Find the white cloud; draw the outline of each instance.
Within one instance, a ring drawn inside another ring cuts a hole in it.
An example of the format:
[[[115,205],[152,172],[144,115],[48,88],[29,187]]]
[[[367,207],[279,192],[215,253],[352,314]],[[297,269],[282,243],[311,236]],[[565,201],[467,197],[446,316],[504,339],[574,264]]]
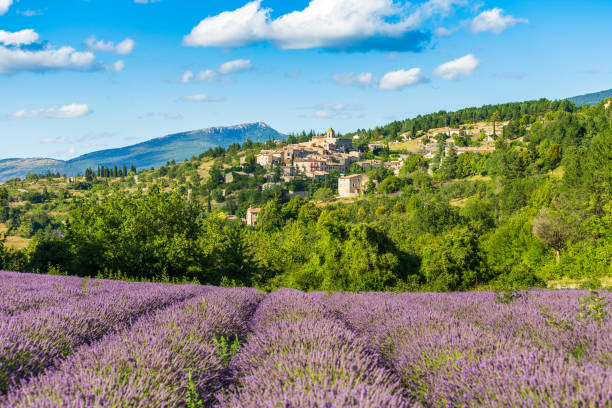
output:
[[[213,97],[203,94],[195,94],[197,95],[185,96],[181,98],[182,101],[191,102],[221,102],[225,99],[221,98]]]
[[[379,88],[383,90],[398,90],[425,82],[426,80],[422,74],[420,68],[414,68],[407,70],[400,70],[387,73],[380,79]]]
[[[424,21],[435,15],[445,15],[456,3],[463,3],[463,0],[430,0],[415,6],[407,2],[395,2],[391,0],[311,0],[305,9],[285,14],[275,19],[270,18],[270,9],[261,7],[262,0],[254,0],[240,8],[203,19],[183,40],[185,46],[224,47],[243,46],[268,41],[283,49],[298,49],[321,48],[346,51],[361,51],[374,50],[419,51],[429,40],[431,35],[419,28]]]
[[[420,68],[413,68],[408,70],[400,70],[386,73],[380,80],[371,73],[367,72],[356,74],[351,72],[347,73],[337,74],[332,77],[334,81],[342,85],[347,85],[370,86],[382,90],[398,90],[429,81],[422,74]]]
[[[78,70],[82,71],[93,70],[100,70],[106,68],[103,63],[96,62],[94,53],[90,51],[78,51],[69,46],[56,47],[39,41],[39,34],[30,28],[15,32],[8,32],[0,29],[0,74],[10,74],[20,72],[41,72],[57,70]]]
[[[89,50],[93,51],[112,52],[121,55],[126,55],[130,54],[133,50],[135,46],[135,42],[131,38],[127,38],[121,42],[115,45],[112,41],[105,42],[104,40],[96,40],[96,36],[91,36],[86,40],[86,44]]]
[[[213,70],[208,69],[206,70],[201,71],[196,75],[196,79],[199,81],[209,81],[213,79],[217,76],[217,72]]]
[[[454,30],[447,29],[443,27],[440,27],[435,30],[434,29],[434,34],[439,37],[447,37],[451,35],[452,34]]]
[[[462,77],[467,76],[472,74],[476,68],[480,65],[480,61],[471,54],[462,57],[442,64],[436,68],[433,72],[434,75],[439,76],[447,80],[456,80]]]
[[[181,80],[182,83],[186,83],[190,82],[190,80],[194,78],[194,75],[192,71],[187,71],[182,75]]]
[[[24,29],[13,33],[2,30],[0,30],[0,44],[9,45],[14,45],[18,46],[23,45],[28,45],[38,41],[39,37],[38,33],[31,29]]]
[[[247,71],[251,69],[252,65],[250,60],[242,59],[239,59],[230,61],[224,63],[219,66],[218,71],[221,74],[228,74]]]
[[[195,79],[198,81],[211,81],[217,79],[222,81],[228,79],[227,75],[248,71],[252,69],[252,65],[251,60],[241,59],[238,59],[229,61],[222,64],[215,70],[209,69],[203,70],[195,74],[189,70],[184,72],[181,78],[181,83],[188,83]]]
[[[73,104],[69,105],[66,105],[59,108],[47,108],[32,110],[21,110],[9,115],[9,118],[14,119],[39,118],[78,118],[89,114],[92,112],[87,104]]]
[[[155,3],[162,1],[160,0],[134,0],[134,3],[142,4]]]
[[[132,53],[133,50],[135,46],[135,41],[130,38],[126,38],[126,39],[118,44],[117,44],[116,48],[116,52],[121,55],[126,55]]]
[[[94,54],[90,52],[77,52],[74,48],[67,46],[61,47],[57,49],[50,48],[34,51],[25,50],[0,46],[0,74],[10,73],[14,73],[22,71],[39,72],[53,70],[90,70],[96,68]]]
[[[0,15],[4,15],[9,9],[13,2],[13,0],[0,0]]]
[[[336,82],[342,85],[376,85],[378,81],[370,72],[365,72],[358,74],[351,72],[336,74],[331,78]]]
[[[111,70],[115,72],[121,72],[125,68],[125,64],[124,61],[120,60],[118,60],[111,66]]]
[[[184,37],[183,44],[187,46],[202,46],[225,47],[240,46],[261,41],[265,38],[270,9],[260,9],[261,0],[257,0],[246,4],[245,6],[233,11],[227,11],[215,16],[205,18],[192,30],[190,34]]]
[[[474,18],[471,25],[471,30],[475,33],[489,31],[498,34],[508,28],[510,28],[520,23],[528,24],[528,19],[516,18],[510,15],[502,15],[503,10],[499,8],[493,8],[493,9],[484,11]]]

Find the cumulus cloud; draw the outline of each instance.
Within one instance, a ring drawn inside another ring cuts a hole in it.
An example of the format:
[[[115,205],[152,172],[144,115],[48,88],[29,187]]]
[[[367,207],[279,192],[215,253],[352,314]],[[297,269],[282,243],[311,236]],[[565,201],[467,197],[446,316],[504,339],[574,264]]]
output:
[[[348,86],[352,85],[365,86],[370,86],[382,90],[400,90],[408,87],[427,82],[428,80],[422,73],[420,68],[414,68],[407,70],[399,70],[386,73],[380,80],[371,73],[367,72],[356,74],[351,72],[334,75],[332,78],[336,83]]]
[[[221,102],[225,99],[221,98],[213,97],[203,94],[197,94],[195,95],[185,96],[181,98],[182,101],[191,102]]]
[[[379,88],[383,90],[400,90],[405,88],[411,86],[426,82],[426,78],[422,74],[420,68],[414,68],[407,70],[400,70],[387,73],[380,79]]]
[[[9,9],[13,2],[13,0],[0,0],[0,15],[4,15]]]
[[[373,50],[396,51],[419,51],[431,40],[431,34],[420,27],[424,21],[435,15],[443,15],[449,12],[454,5],[464,0],[429,0],[415,6],[405,1],[397,2],[390,0],[311,0],[305,9],[291,12],[274,19],[270,16],[271,9],[262,7],[262,0],[254,0],[240,8],[203,19],[183,40],[185,46],[222,47],[235,47],[264,42],[270,42],[282,49],[304,49],[319,48],[338,51],[366,51]]]
[[[471,75],[480,64],[480,61],[471,54],[462,57],[442,64],[436,68],[433,72],[434,75],[441,77],[447,80],[457,80],[463,77]]]
[[[222,64],[215,70],[209,69],[203,70],[195,74],[189,70],[184,72],[181,78],[181,83],[188,83],[193,80],[202,81],[211,81],[216,79],[221,80],[227,80],[227,75],[250,71],[252,68],[251,60],[243,59],[237,59],[235,60],[229,61]]]
[[[229,74],[233,73],[249,71],[252,67],[251,61],[244,59],[238,59],[224,63],[219,66],[218,71],[221,74]]]
[[[97,40],[95,36],[91,36],[86,40],[86,44],[89,50],[93,51],[112,52],[121,55],[126,55],[131,54],[135,46],[135,41],[130,38],[127,38],[121,42],[115,45],[112,41],[105,42],[104,40]]]
[[[97,62],[93,51],[78,51],[70,46],[56,47],[40,40],[38,33],[30,29],[25,29],[17,32],[8,32],[0,29],[0,74],[12,74],[20,72],[41,72],[63,70],[91,71],[108,69],[117,71],[123,69],[122,62],[109,67],[103,63]]]
[[[78,52],[74,48],[67,46],[61,47],[56,49],[50,48],[32,51],[15,48],[7,48],[0,45],[0,74],[15,73],[23,71],[38,72],[57,70],[88,70],[100,68],[95,63],[95,57],[93,53],[89,52]]]
[[[77,118],[85,116],[92,113],[87,104],[72,104],[70,105],[66,105],[59,108],[46,108],[31,110],[21,110],[9,115],[9,118],[14,119],[41,118],[60,118],[64,119],[71,118]]]
[[[125,64],[124,61],[120,60],[116,61],[110,68],[113,72],[121,72],[125,68]]]
[[[503,15],[503,10],[499,8],[492,8],[494,9],[484,11],[475,17],[472,21],[471,28],[472,32],[476,33],[489,31],[497,34],[520,23],[528,24],[528,19],[516,18],[510,15]]]
[[[31,29],[24,29],[13,33],[2,30],[0,30],[0,44],[7,45],[21,46],[22,45],[28,45],[38,41],[39,37],[38,33]]]
[[[365,72],[358,74],[351,72],[335,74],[332,78],[335,82],[344,85],[374,85],[379,81],[369,72]]]
[[[182,83],[187,83],[191,81],[194,77],[194,73],[191,71],[187,71],[182,75],[181,80]]]

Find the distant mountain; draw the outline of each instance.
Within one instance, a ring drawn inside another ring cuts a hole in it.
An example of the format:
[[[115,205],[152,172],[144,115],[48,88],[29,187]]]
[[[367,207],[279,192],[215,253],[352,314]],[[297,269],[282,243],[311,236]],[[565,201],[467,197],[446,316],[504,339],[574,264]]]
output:
[[[255,142],[264,142],[270,139],[283,139],[287,137],[264,123],[258,122],[225,127],[215,127],[168,135],[137,144],[121,148],[103,150],[86,154],[76,158],[65,161],[43,158],[11,159],[0,160],[0,182],[17,177],[24,177],[30,173],[38,173],[57,172],[71,176],[82,173],[89,167],[95,169],[100,165],[111,166],[134,165],[139,168],[159,167],[172,160],[181,161],[194,155],[198,155],[207,150],[218,146],[226,147],[234,143],[243,143],[248,138]]]
[[[589,105],[595,105],[604,100],[608,98],[612,97],[612,89],[603,91],[581,95],[569,98],[567,99],[573,102],[578,106]]]

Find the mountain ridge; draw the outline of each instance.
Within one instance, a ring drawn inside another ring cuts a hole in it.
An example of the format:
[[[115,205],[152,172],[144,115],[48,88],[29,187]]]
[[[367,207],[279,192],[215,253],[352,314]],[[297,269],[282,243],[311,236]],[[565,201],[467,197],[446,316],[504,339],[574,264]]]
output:
[[[578,106],[591,105],[595,105],[604,100],[608,98],[612,97],[612,89],[580,95],[568,98],[567,99],[573,102]]]
[[[253,122],[227,126],[218,126],[169,134],[132,145],[95,151],[67,160],[35,157],[27,158],[14,158],[0,159],[0,182],[17,177],[22,178],[31,173],[41,174],[49,172],[64,174],[71,176],[82,173],[89,167],[94,169],[98,166],[111,166],[134,165],[139,168],[159,167],[169,161],[184,159],[218,146],[226,147],[234,143],[243,143],[248,138],[253,141],[264,142],[270,139],[283,139],[287,136],[282,134],[263,122]]]

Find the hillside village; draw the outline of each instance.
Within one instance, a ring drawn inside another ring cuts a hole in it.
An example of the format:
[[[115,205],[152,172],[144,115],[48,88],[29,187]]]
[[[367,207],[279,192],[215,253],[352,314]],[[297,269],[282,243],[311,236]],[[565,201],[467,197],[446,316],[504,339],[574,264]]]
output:
[[[256,163],[268,171],[267,177],[272,178],[275,169],[279,169],[282,181],[290,182],[297,176],[318,180],[328,177],[335,171],[339,176],[337,180],[337,197],[342,198],[357,197],[364,194],[371,177],[366,173],[383,168],[398,176],[406,158],[411,154],[419,154],[427,159],[431,159],[440,152],[440,141],[444,147],[442,158],[448,156],[452,149],[458,155],[468,152],[479,153],[487,153],[495,150],[494,143],[497,132],[502,132],[509,121],[496,124],[481,123],[477,126],[454,128],[437,128],[424,133],[412,139],[408,133],[401,134],[403,142],[412,142],[416,149],[401,149],[401,141],[394,141],[390,143],[372,142],[360,147],[353,143],[361,138],[357,134],[352,138],[338,137],[331,127],[326,134],[312,137],[310,141],[292,144],[272,149],[261,150],[255,157]],[[257,226],[257,218],[262,208],[248,208],[246,217],[241,220],[250,226]],[[399,152],[390,160],[376,155],[386,148],[390,151],[395,150]],[[225,175],[226,183],[233,182],[235,175],[248,176],[243,172],[230,172]],[[462,138],[472,146],[457,146],[457,140]],[[272,188],[282,183],[264,183],[261,188]],[[431,163],[427,172],[431,174],[433,170]],[[241,164],[246,164],[246,158],[242,157]],[[357,174],[347,174],[356,169]],[[373,179],[374,186],[379,182]]]

